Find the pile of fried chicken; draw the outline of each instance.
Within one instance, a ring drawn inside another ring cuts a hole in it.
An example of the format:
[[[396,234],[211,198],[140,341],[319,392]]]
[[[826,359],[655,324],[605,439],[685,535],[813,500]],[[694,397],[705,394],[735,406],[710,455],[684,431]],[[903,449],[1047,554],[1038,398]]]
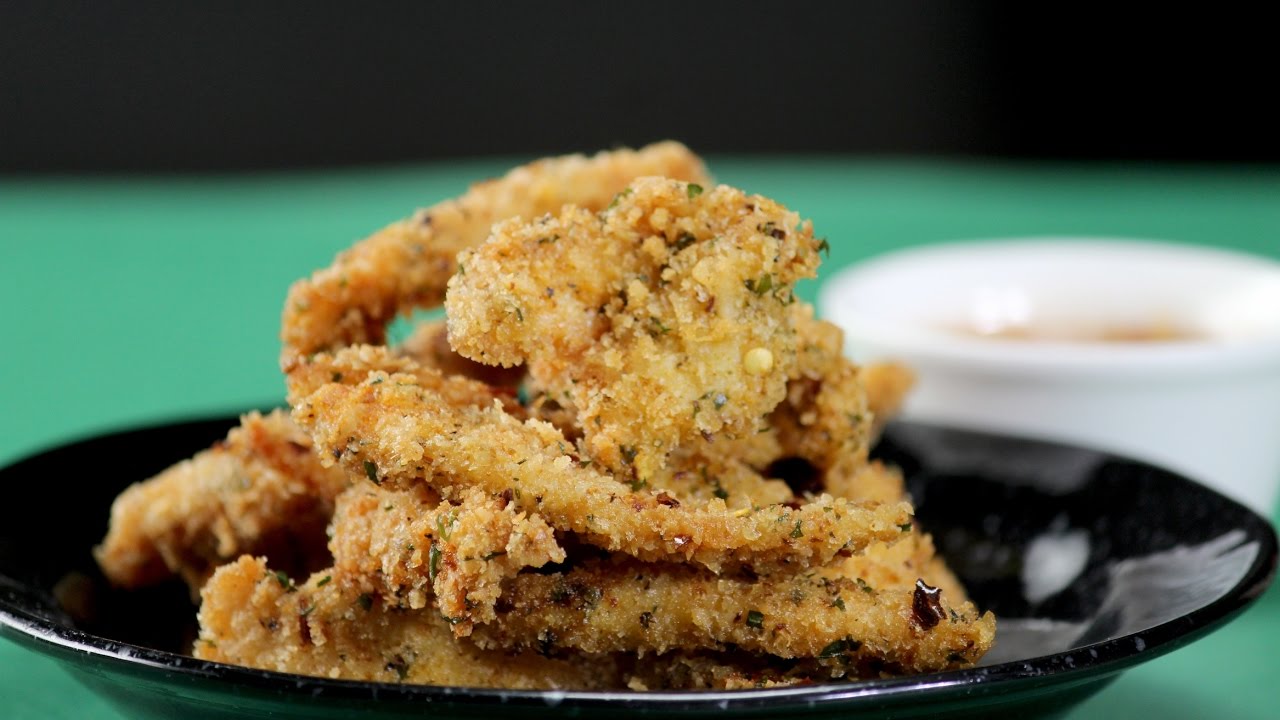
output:
[[[842,355],[842,336],[793,293],[797,281],[814,276],[827,242],[777,202],[710,181],[702,162],[682,145],[668,141],[640,149],[540,160],[382,229],[291,288],[284,308],[281,358],[291,412],[251,413],[224,440],[121,494],[96,557],[111,582],[130,589],[181,577],[200,601],[195,657],[257,668],[333,678],[502,688],[647,689],[744,688],[921,673],[970,666],[991,647],[995,618],[977,611],[917,524],[898,469],[868,459],[868,448],[911,384],[910,372],[893,365],[857,367]],[[400,315],[444,305],[446,320],[421,324],[405,342],[387,346],[388,326]]]

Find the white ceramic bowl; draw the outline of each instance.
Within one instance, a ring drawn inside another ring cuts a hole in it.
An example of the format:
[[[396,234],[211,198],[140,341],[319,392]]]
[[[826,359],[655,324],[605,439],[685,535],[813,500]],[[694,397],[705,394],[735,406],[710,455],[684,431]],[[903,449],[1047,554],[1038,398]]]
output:
[[[1068,238],[1032,238],[946,244],[896,252],[837,272],[819,292],[819,313],[846,330],[846,350],[855,360],[898,359],[915,368],[920,379],[903,411],[907,418],[1077,442],[1151,461],[1213,486],[1269,516],[1280,488],[1280,264],[1264,258],[1200,247],[1145,241]],[[1124,339],[1135,334],[1162,336],[1158,339]]]

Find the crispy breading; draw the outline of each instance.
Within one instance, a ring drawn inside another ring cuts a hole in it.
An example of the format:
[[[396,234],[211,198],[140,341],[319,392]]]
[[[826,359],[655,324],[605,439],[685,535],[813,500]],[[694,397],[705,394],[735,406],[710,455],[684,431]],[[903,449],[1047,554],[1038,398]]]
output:
[[[796,303],[788,308],[797,334],[797,361],[788,376],[785,396],[770,413],[760,419],[754,432],[735,438],[714,437],[708,440],[695,439],[675,453],[672,464],[681,469],[688,464],[680,457],[717,458],[723,463],[744,463],[761,477],[753,484],[784,482],[797,497],[827,492],[850,499],[864,499],[842,492],[866,463],[872,419],[861,383],[859,368],[842,355],[842,332],[832,324],[814,319],[811,305]],[[737,473],[742,480],[750,477],[750,473]]]
[[[786,397],[770,414],[768,424],[777,435],[785,456],[803,458],[824,474],[847,472],[864,461],[869,448],[868,433],[872,424],[865,393],[859,381],[859,369],[842,353],[842,331],[830,323],[812,318],[811,306],[799,305],[791,310],[799,338],[798,360],[796,369],[788,384]]]
[[[464,195],[416,212],[413,216],[390,225],[339,255],[331,266],[295,283],[290,289],[283,313],[281,366],[287,373],[301,360],[314,353],[360,343],[381,344],[385,339],[385,327],[399,313],[436,306],[443,301],[447,282],[457,269],[457,253],[484,242],[494,223],[514,217],[533,217],[558,210],[567,203],[600,210],[637,176],[659,175],[699,182],[709,182],[701,160],[678,142],[661,142],[640,149],[603,152],[591,157],[576,155],[545,159],[514,169],[501,178],[474,184]]]
[[[130,486],[113,503],[108,534],[93,553],[106,576],[118,586],[137,587],[157,583],[177,573],[196,593],[217,566],[248,552],[269,556],[278,567],[307,572],[328,564],[324,533],[337,495],[350,484],[345,470],[322,466],[314,454],[310,437],[297,428],[284,411],[277,410],[265,416],[251,412],[219,443],[145,481]]]
[[[199,617],[201,631],[193,652],[197,658],[270,670],[341,679],[483,687],[560,689],[602,689],[621,685],[621,678],[612,658],[583,656],[555,659],[528,652],[482,650],[467,641],[454,639],[448,622],[434,611],[389,610],[379,597],[350,584],[334,570],[315,573],[302,585],[272,571],[263,559],[245,556],[220,568],[205,586]]]
[[[513,579],[494,623],[476,627],[472,637],[483,647],[569,648],[590,653],[737,649],[785,658],[836,657],[859,668],[884,667],[902,673],[930,672],[968,665],[981,656],[994,640],[994,619],[979,614],[970,603],[954,602],[935,591],[889,586],[879,587],[845,577],[824,577],[807,573],[781,573],[765,577],[717,575],[689,566],[657,566],[629,561],[586,562],[564,574],[522,574]],[[929,607],[921,610],[920,592],[925,592]]]
[[[767,478],[746,463],[734,458],[712,453],[685,452],[673,454],[668,463],[649,483],[654,489],[668,491],[680,502],[706,503],[715,498],[722,499],[730,509],[736,510],[773,505],[794,503],[797,497],[783,480]]]
[[[265,416],[252,412],[222,441],[150,479],[135,483],[114,501],[109,532],[94,552],[101,568],[110,581],[123,587],[139,587],[157,583],[176,574],[189,584],[194,596],[216,567],[243,554],[267,555],[274,566],[297,572],[311,571],[328,564],[324,531],[333,509],[335,496],[350,484],[342,468],[324,468],[313,455],[310,437],[293,423],[286,411],[276,410]],[[470,361],[452,352],[443,340],[445,325],[441,322],[424,324],[398,349],[421,363],[466,376],[492,380],[497,369]]]
[[[487,407],[497,400],[506,411],[524,417],[514,389],[489,385],[462,375],[446,375],[438,368],[422,364],[412,357],[406,356],[384,346],[358,345],[343,349],[333,354],[321,353],[302,361],[287,378],[289,403],[296,409],[305,398],[326,385],[356,384],[373,382],[370,373],[395,374],[413,374],[415,383],[442,395],[442,401],[451,406]],[[322,459],[326,460],[333,448],[321,449]],[[357,474],[363,474],[363,467],[356,467]]]
[[[895,538],[898,526],[911,521],[908,503],[875,504],[820,497],[798,509],[777,504],[746,512],[729,510],[719,497],[702,504],[681,504],[651,489],[635,488],[577,459],[561,434],[551,425],[535,420],[523,422],[503,411],[502,406],[478,407],[465,379],[441,376],[436,370],[410,368],[381,348],[363,346],[316,358],[307,368],[311,380],[337,377],[341,380],[324,383],[296,404],[293,418],[310,433],[326,462],[333,458],[377,482],[403,488],[416,483],[473,486],[495,494],[511,489],[514,503],[527,512],[540,514],[556,529],[575,532],[590,544],[643,559],[694,562],[714,569],[725,563],[740,563],[763,569],[779,565],[819,565],[842,551],[858,551],[870,542]],[[377,369],[362,374],[355,369],[387,366],[403,370],[392,375]]]
[[[932,538],[929,534],[916,531],[904,534],[903,540],[896,543],[875,543],[860,555],[853,555],[826,566],[817,572],[820,577],[861,580],[872,588],[913,589],[917,580],[922,580],[931,586],[941,588],[944,594],[954,605],[968,601],[967,594],[937,554]]]
[[[538,515],[527,515],[508,502],[473,487],[460,493],[457,502],[441,501],[439,495],[421,484],[397,491],[363,484],[339,495],[330,544],[335,571],[366,591],[380,594],[386,603],[419,610],[432,603],[449,622],[455,635],[466,636],[475,622],[488,622],[494,618],[493,608],[501,592],[501,581],[522,569],[565,560],[565,552],[557,543],[553,531]]]
[[[458,375],[476,380],[492,386],[513,388],[519,386],[525,375],[523,367],[504,368],[477,363],[454,352],[448,341],[447,326],[443,320],[420,323],[397,347],[399,352],[415,360],[422,365],[439,369],[444,375]]]
[[[815,275],[819,252],[809,224],[777,203],[722,185],[713,189],[665,178],[640,178],[601,213],[569,205],[555,215],[500,223],[482,246],[459,257],[463,269],[450,282],[446,306],[451,342],[460,354],[494,366],[524,363],[539,386],[555,395],[567,393],[577,407],[589,456],[614,471],[649,480],[671,450],[707,433],[739,435],[755,432],[759,422],[783,397],[788,375],[795,364],[795,330],[787,306],[794,301],[794,282]]]

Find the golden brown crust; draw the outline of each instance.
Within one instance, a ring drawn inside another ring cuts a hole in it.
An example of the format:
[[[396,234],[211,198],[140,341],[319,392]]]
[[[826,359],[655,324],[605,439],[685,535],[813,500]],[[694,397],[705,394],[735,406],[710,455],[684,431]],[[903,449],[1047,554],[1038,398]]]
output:
[[[333,571],[318,572],[300,586],[270,570],[262,558],[244,557],[219,569],[205,586],[199,616],[201,631],[193,651],[196,658],[277,671],[341,679],[482,687],[561,689],[602,689],[621,685],[621,677],[611,658],[579,656],[565,659],[546,658],[531,652],[515,653],[480,649],[465,640],[455,640],[447,621],[434,611],[389,610],[377,596],[365,593]]]
[[[304,572],[327,564],[325,530],[336,495],[350,484],[343,469],[323,467],[314,454],[310,437],[297,428],[283,410],[265,416],[251,412],[218,444],[148,480],[134,484],[114,500],[108,533],[94,554],[105,575],[115,584],[132,588],[157,583],[177,573],[189,584],[194,595],[217,566],[248,552],[267,555],[280,567]]]
[[[457,375],[479,381],[487,385],[508,388],[518,387],[525,376],[524,368],[520,367],[503,368],[477,363],[454,352],[448,340],[447,324],[442,320],[422,323],[413,329],[412,333],[397,346],[398,351],[416,361],[422,366],[435,368],[445,375]]]
[[[875,505],[822,497],[797,509],[775,505],[748,512],[730,511],[718,497],[700,505],[673,504],[652,490],[635,489],[590,466],[583,466],[558,430],[541,421],[520,422],[497,406],[477,407],[472,396],[452,390],[466,382],[422,370],[391,375],[378,371],[362,375],[352,370],[360,365],[379,367],[390,361],[386,348],[361,347],[342,350],[332,359],[341,372],[331,370],[328,357],[318,357],[309,368],[321,379],[341,374],[342,381],[325,383],[296,405],[293,418],[310,433],[326,459],[334,456],[354,472],[364,471],[389,486],[406,487],[420,482],[474,486],[494,494],[512,490],[514,504],[530,513],[537,512],[559,530],[576,532],[585,540],[606,550],[626,553],[640,559],[692,562],[715,568],[725,563],[745,563],[761,569],[773,566],[822,564],[841,551],[858,551],[868,543],[896,537],[900,525],[909,521],[911,507],[905,503]]]
[[[706,183],[707,177],[700,159],[679,143],[662,142],[641,149],[604,152],[590,158],[579,155],[545,159],[514,169],[502,178],[474,184],[465,195],[417,212],[411,217],[388,226],[339,255],[332,265],[291,286],[283,313],[281,367],[287,372],[308,355],[359,343],[382,344],[386,326],[396,315],[420,307],[435,307],[443,301],[447,282],[457,269],[457,253],[482,243],[494,223],[513,217],[535,217],[570,203],[600,210],[634,178],[646,175],[661,175]]]
[[[494,366],[525,363],[538,386],[556,395],[566,392],[578,410],[587,453],[613,471],[648,481],[672,450],[703,434],[754,434],[760,421],[783,397],[787,377],[795,363],[795,332],[788,309],[795,281],[815,275],[819,250],[809,225],[775,202],[725,186],[709,188],[665,178],[640,178],[601,213],[568,205],[556,215],[500,223],[483,246],[460,256],[464,269],[451,280],[446,305],[451,340],[458,353]]]
[[[632,562],[587,563],[561,575],[521,575],[515,578],[493,624],[476,627],[473,638],[486,647],[570,648],[590,653],[686,650],[722,650],[729,646],[783,658],[814,658],[839,655],[856,665],[892,667],[903,673],[931,672],[971,664],[986,651],[995,636],[992,616],[980,616],[970,603],[951,603],[944,593],[939,607],[942,619],[918,616],[915,588],[875,587],[844,577],[823,577],[792,573],[759,578],[718,575],[685,566],[656,567]]]
[[[770,416],[769,423],[776,433],[786,454],[806,459],[824,473],[839,471],[864,461],[869,447],[870,415],[858,368],[843,355],[842,332],[833,324],[812,318],[812,307],[800,305],[792,309],[799,340],[797,367],[788,385],[787,395]]]
[[[511,503],[474,488],[460,492],[455,502],[441,501],[438,494],[419,484],[399,491],[362,484],[339,495],[330,544],[336,572],[368,592],[381,595],[387,605],[418,610],[433,604],[460,637],[470,634],[473,623],[494,620],[493,608],[501,593],[501,582],[526,567],[538,567],[565,559],[564,550],[557,544],[553,531],[540,517],[519,512]]]

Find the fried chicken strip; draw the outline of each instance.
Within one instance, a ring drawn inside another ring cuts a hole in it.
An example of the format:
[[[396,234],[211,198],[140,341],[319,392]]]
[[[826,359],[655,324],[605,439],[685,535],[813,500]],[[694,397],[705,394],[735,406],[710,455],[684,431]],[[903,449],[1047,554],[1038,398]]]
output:
[[[752,664],[734,677],[756,676],[768,668],[775,682],[860,676],[886,671],[927,671],[975,661],[991,644],[991,618],[978,618],[953,578],[938,561],[929,536],[905,531],[898,543],[875,543],[862,555],[850,556],[813,573],[737,578],[716,577],[688,567],[626,563],[590,562],[578,569],[547,575],[502,573],[501,597],[474,631],[484,645],[507,644],[549,651],[566,647],[596,652],[668,652],[675,648],[715,650],[730,644],[784,658],[826,661],[852,647],[851,637],[868,647],[865,653],[831,662]],[[494,548],[519,538],[499,522],[477,523],[467,517],[468,510],[435,505],[431,492],[353,488],[343,495],[334,527],[335,572],[389,604],[405,605],[404,587],[422,588],[432,560],[412,546],[433,535],[435,544],[449,532],[481,538],[496,534],[498,543],[472,544],[469,552],[446,551],[481,568]],[[462,592],[480,573],[459,573]],[[498,591],[495,575],[482,579],[480,588]],[[618,628],[629,620],[639,624],[639,636]],[[730,669],[739,663],[723,653],[716,662]],[[445,574],[453,563],[437,556],[438,573]],[[785,619],[781,624],[764,622],[773,613]],[[943,591],[916,587],[917,578]],[[658,609],[676,618],[657,621]],[[732,608],[737,608],[733,623],[723,619]],[[950,622],[934,636],[935,628],[942,619]],[[421,608],[426,602],[409,601],[407,606]],[[760,612],[758,622],[742,615]]]
[[[157,583],[177,573],[196,593],[217,566],[248,552],[269,556],[278,567],[306,573],[328,564],[324,532],[333,509],[334,498],[350,484],[343,469],[323,466],[313,453],[311,439],[292,422],[284,411],[277,410],[265,416],[251,412],[220,442],[148,480],[131,485],[113,503],[108,534],[93,553],[106,576],[116,585],[131,588]]]
[[[839,658],[862,672],[880,668],[902,673],[931,672],[973,664],[990,646],[995,636],[992,615],[980,616],[970,603],[952,601],[922,581],[911,589],[895,586],[875,587],[855,579],[792,573],[760,577],[717,576],[689,566],[655,566],[632,562],[603,562],[589,562],[563,574],[522,574],[510,581],[494,623],[476,627],[472,636],[482,647],[539,648],[548,653],[555,647],[595,653],[618,652],[662,653],[671,650],[722,650],[727,646],[783,658]]]
[[[522,569],[565,560],[565,551],[557,544],[553,531],[538,515],[527,515],[508,502],[473,488],[461,492],[457,502],[441,501],[438,494],[421,484],[402,490],[391,490],[362,484],[339,495],[330,544],[335,571],[363,590],[382,596],[387,603],[422,610],[430,601],[449,622],[455,635],[468,636],[474,623],[494,620],[493,608],[501,592],[501,581]]]
[[[558,210],[567,203],[600,210],[636,176],[659,175],[699,182],[708,182],[703,163],[684,146],[674,142],[662,142],[638,150],[605,151],[590,158],[579,155],[545,159],[514,169],[501,178],[474,185],[462,196],[419,211],[411,217],[388,226],[339,255],[331,266],[291,286],[283,313],[281,367],[286,373],[308,355],[358,343],[383,344],[386,326],[399,312],[437,306],[443,301],[446,281],[455,273],[457,252],[476,246],[487,237],[493,223],[513,217],[533,217]]]
[[[334,457],[352,470],[389,487],[406,487],[425,482],[439,489],[456,485],[478,487],[495,496],[510,489],[514,505],[528,513],[537,513],[556,529],[575,532],[592,545],[644,559],[692,562],[714,569],[726,563],[745,564],[762,570],[773,566],[822,564],[841,551],[858,551],[870,542],[897,538],[900,526],[911,521],[909,503],[871,504],[824,497],[797,509],[774,504],[755,511],[730,511],[719,497],[702,504],[682,504],[665,494],[625,484],[576,458],[561,434],[549,424],[534,420],[522,422],[496,405],[481,407],[471,383],[391,357],[385,348],[358,346],[316,359],[292,377],[296,421],[309,432],[327,463]]]
[[[679,452],[672,455],[667,466],[661,469],[649,484],[652,488],[669,492],[680,502],[706,503],[715,498],[722,500],[730,509],[737,510],[770,505],[793,503],[796,498],[789,486],[781,480],[766,478],[749,465],[735,458],[712,453]]]
[[[670,450],[711,432],[739,435],[755,432],[759,420],[783,399],[788,375],[795,364],[796,334],[789,310],[794,282],[815,275],[820,247],[808,223],[773,201],[722,185],[711,189],[667,178],[637,179],[602,213],[569,205],[556,215],[500,223],[482,246],[459,257],[463,268],[450,282],[446,306],[451,343],[460,354],[482,363],[507,366],[526,362],[531,378],[554,395],[566,392],[578,410],[588,453],[616,473],[629,472],[646,481],[661,468]]]
[[[531,652],[515,653],[482,649],[453,637],[448,622],[437,613],[394,610],[385,606],[381,599],[347,583],[338,572],[318,572],[301,586],[269,569],[264,559],[245,556],[219,569],[204,587],[199,615],[200,634],[193,651],[197,658],[270,670],[341,679],[461,686],[537,689],[601,689],[618,686],[621,680],[612,658],[580,656],[563,659],[543,657]]]
[[[853,471],[864,462],[869,448],[870,414],[858,367],[842,355],[843,333],[837,326],[814,318],[811,306],[800,304],[791,309],[799,340],[798,362],[788,383],[786,397],[769,416],[768,424],[776,434],[784,456],[803,458],[825,475]]]

